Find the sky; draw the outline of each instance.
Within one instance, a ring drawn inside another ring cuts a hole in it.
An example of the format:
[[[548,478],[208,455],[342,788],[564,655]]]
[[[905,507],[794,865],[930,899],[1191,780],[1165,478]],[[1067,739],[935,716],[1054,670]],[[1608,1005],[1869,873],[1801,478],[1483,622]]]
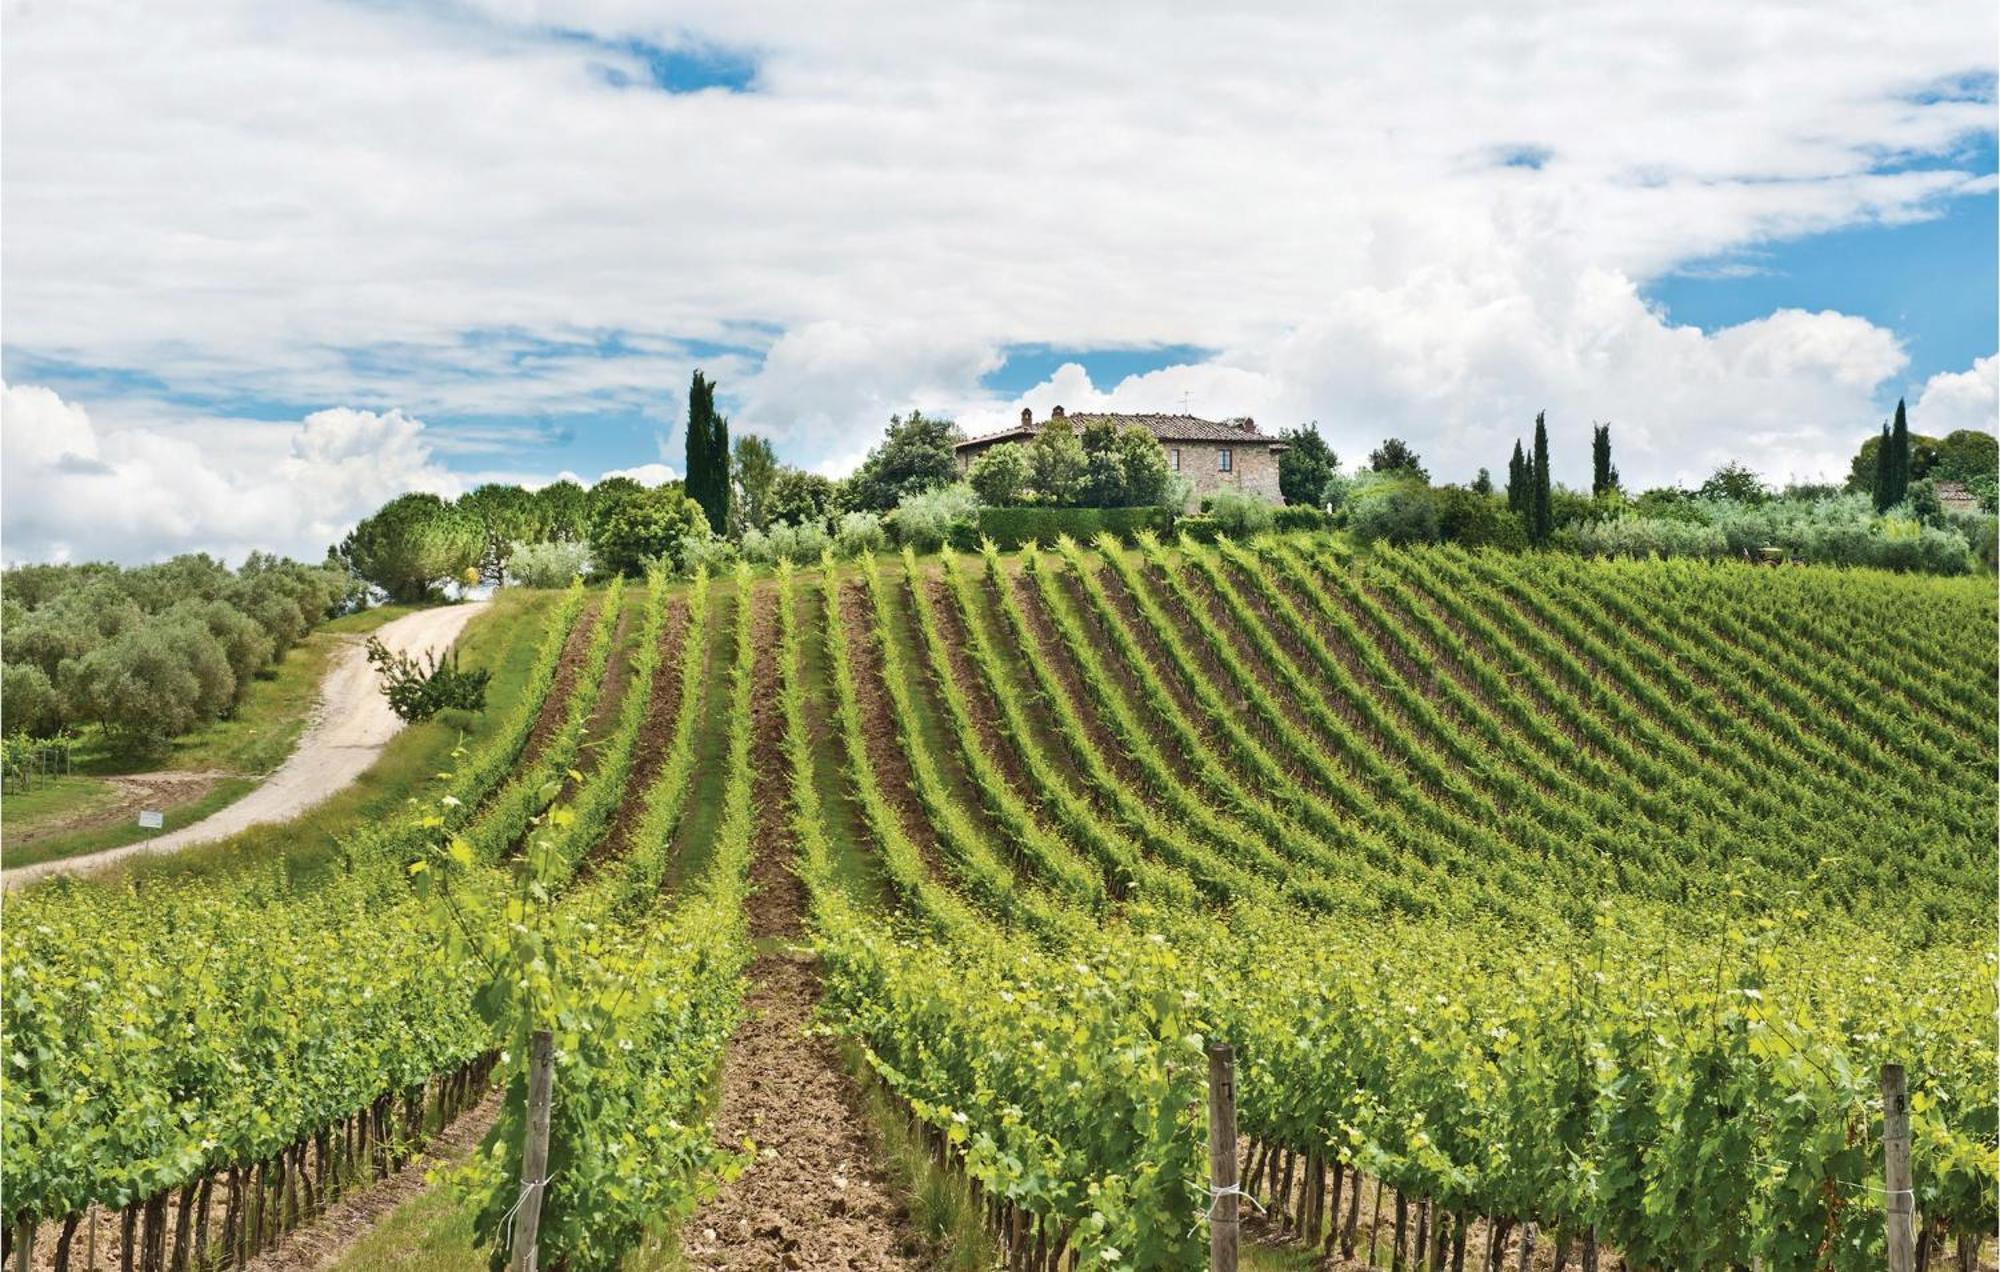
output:
[[[1350,466],[1388,435],[1405,437],[1440,481],[1495,469],[1546,410],[1558,481],[1587,482],[1590,424],[1609,420],[1626,484],[1692,483],[1734,458],[1776,482],[1834,476],[1902,396],[1918,432],[1996,427],[1996,14],[1991,4],[1516,3],[991,4],[546,0],[13,0],[0,57],[0,556],[11,562],[277,550],[315,559],[360,517],[399,492],[626,472],[657,482],[681,470],[686,383],[697,367],[716,379],[734,431],[766,435],[786,461],[837,476],[852,469],[897,411],[947,415],[974,434],[1049,408],[1172,411],[1317,427]]]

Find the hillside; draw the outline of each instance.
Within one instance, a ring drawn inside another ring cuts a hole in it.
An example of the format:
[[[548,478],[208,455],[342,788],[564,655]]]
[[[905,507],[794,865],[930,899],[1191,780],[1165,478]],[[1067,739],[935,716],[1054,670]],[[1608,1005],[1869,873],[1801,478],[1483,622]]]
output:
[[[341,872],[283,883],[252,875],[37,888],[9,901],[5,1178],[10,1232],[136,1197],[134,1239],[189,1240],[191,1213],[245,1253],[405,1151],[390,1135],[399,1094],[412,1129],[459,1113],[501,1049],[510,1090],[480,1232],[517,1198],[520,1066],[532,1027],[557,1030],[555,1142],[543,1251],[594,1268],[676,1228],[689,1259],[929,1266],[854,1121],[849,1061],[913,1142],[977,1185],[970,1220],[1013,1238],[1031,1266],[1200,1267],[1206,1259],[1202,1038],[1235,1045],[1248,1186],[1289,1221],[1262,1230],[1349,1254],[1388,1240],[1619,1252],[1635,1267],[1881,1265],[1879,1064],[1909,1068],[1919,1222],[1939,1240],[1990,1230],[1996,1177],[1992,1067],[1996,608],[1989,583],[1849,571],[1384,549],[1356,556],[1338,539],[1279,537],[1238,546],[969,555],[566,594],[516,704],[452,763],[423,809],[351,829]],[[848,1051],[767,1023],[800,1020],[813,1003]],[[738,1171],[744,1139],[785,1150]],[[227,1216],[260,1195],[251,1228]]]

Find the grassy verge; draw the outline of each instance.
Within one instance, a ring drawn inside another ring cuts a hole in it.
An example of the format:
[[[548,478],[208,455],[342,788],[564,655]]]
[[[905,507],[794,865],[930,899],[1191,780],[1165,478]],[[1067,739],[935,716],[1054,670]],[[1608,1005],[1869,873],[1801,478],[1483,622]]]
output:
[[[17,846],[10,840],[6,853],[6,865],[11,868],[76,857],[124,845],[193,824],[243,797],[257,785],[256,778],[226,778],[205,789],[197,799],[179,804],[162,801],[163,824],[160,830],[140,828],[134,819],[124,819]],[[81,778],[96,787],[108,801],[115,802],[120,796],[100,779]],[[13,830],[12,813],[7,814],[10,836]]]
[[[507,719],[525,684],[547,615],[560,593],[506,588],[467,626],[457,646],[466,665],[493,669],[485,710],[477,715],[454,711],[398,732],[375,762],[351,786],[290,822],[254,827],[219,843],[191,847],[169,855],[135,857],[116,868],[138,878],[211,877],[283,860],[293,881],[311,884],[339,862],[339,839],[355,826],[395,815],[439,773],[451,767],[456,746],[476,747]]]
[[[404,1272],[462,1272],[489,1266],[489,1252],[474,1241],[474,1208],[447,1183],[434,1179],[424,1190],[395,1207],[329,1266],[329,1272],[374,1272],[379,1268]],[[686,1272],[687,1267],[672,1233],[653,1235],[620,1262],[624,1272]]]
[[[888,1170],[898,1189],[909,1199],[912,1224],[929,1248],[922,1266],[956,1272],[975,1272],[1000,1266],[1000,1250],[984,1225],[965,1178],[939,1167],[922,1142],[911,1131],[901,1110],[868,1068],[858,1048],[849,1041],[841,1045],[842,1060],[861,1091],[862,1112],[875,1142],[876,1156]]]

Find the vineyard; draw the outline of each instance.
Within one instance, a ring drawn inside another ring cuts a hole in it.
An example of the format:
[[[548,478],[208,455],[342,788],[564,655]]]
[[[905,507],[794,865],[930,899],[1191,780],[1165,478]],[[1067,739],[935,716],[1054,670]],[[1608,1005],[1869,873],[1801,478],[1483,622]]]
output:
[[[571,588],[553,608],[524,690],[403,816],[346,835],[337,868],[294,877],[282,859],[192,880],[54,881],[9,898],[4,931],[4,1227],[18,1267],[83,1268],[82,1232],[142,1270],[246,1265],[343,1194],[390,1173],[497,1084],[499,1121],[456,1182],[487,1250],[505,1250],[525,1197],[539,1204],[539,1266],[614,1268],[697,1218],[761,1164],[713,1132],[717,1078],[778,938],[811,947],[819,1019],[973,1203],[1012,1267],[1204,1268],[1208,1262],[1207,1043],[1234,1046],[1245,1188],[1267,1212],[1255,1231],[1326,1258],[1436,1267],[1877,1268],[1885,1265],[1882,1064],[1908,1071],[1918,1260],[1972,1268],[1999,1217],[2000,1113],[1995,1094],[1995,604],[1990,583],[1839,570],[1374,548],[1309,534],[1216,545],[1029,549]],[[536,1035],[554,1040],[547,1170],[521,1177]]]

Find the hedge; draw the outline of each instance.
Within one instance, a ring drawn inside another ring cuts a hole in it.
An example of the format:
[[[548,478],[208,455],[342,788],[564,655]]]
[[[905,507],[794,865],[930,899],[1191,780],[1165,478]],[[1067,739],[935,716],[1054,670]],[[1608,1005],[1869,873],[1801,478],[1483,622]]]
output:
[[[1172,523],[1166,508],[1155,506],[1101,508],[1059,508],[1027,507],[981,508],[976,516],[979,535],[992,540],[1003,550],[1016,549],[1031,541],[1048,546],[1062,534],[1086,543],[1105,531],[1126,539],[1143,530],[1165,532]]]

